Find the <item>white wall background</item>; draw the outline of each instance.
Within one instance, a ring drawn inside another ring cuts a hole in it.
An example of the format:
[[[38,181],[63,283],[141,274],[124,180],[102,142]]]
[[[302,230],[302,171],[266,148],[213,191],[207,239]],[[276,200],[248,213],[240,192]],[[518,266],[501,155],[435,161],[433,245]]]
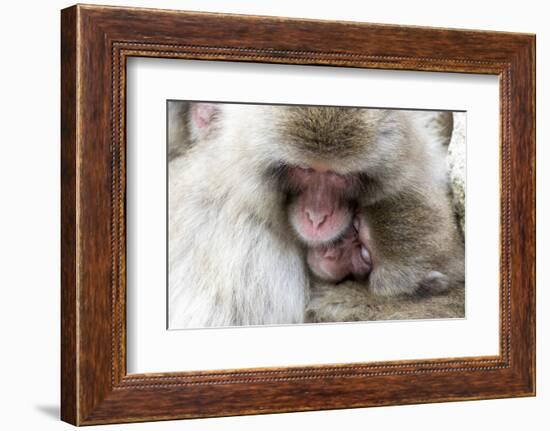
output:
[[[58,421],[59,399],[59,164],[59,9],[72,4],[65,1],[48,1],[4,2],[0,19],[2,54],[0,89],[1,112],[0,193],[0,317],[3,327],[0,361],[1,428],[10,430],[25,429],[56,430],[71,427]],[[543,221],[550,216],[550,195],[544,191],[550,180],[550,170],[541,167],[550,161],[550,149],[543,144],[549,139],[550,128],[544,120],[550,116],[549,68],[550,37],[545,2],[535,0],[486,2],[463,0],[454,4],[440,1],[406,1],[361,2],[354,0],[323,2],[288,0],[193,0],[171,1],[136,0],[111,2],[105,0],[100,3],[149,7],[363,21],[385,23],[528,32],[537,33],[538,191],[538,348],[538,397],[531,398],[274,415],[99,427],[95,429],[195,430],[320,429],[348,429],[355,428],[380,429],[465,430],[484,426],[500,430],[547,429],[550,418],[550,353],[548,312],[550,297],[545,291],[549,275],[543,263],[549,259],[550,232]]]

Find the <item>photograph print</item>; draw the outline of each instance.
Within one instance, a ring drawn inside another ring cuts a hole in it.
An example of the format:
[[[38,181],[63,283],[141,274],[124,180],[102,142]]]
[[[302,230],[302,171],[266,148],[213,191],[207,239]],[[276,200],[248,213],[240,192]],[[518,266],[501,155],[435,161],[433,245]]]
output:
[[[466,112],[326,106],[249,104],[168,100],[167,107],[168,183],[168,329],[176,329],[398,320],[465,318],[465,267],[464,263]]]

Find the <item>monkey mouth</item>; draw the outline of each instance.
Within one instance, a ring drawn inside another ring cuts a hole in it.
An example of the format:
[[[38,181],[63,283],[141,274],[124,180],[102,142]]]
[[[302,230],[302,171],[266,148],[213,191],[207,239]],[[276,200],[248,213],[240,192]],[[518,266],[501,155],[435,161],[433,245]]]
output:
[[[332,248],[336,248],[340,247],[345,243],[350,241],[350,238],[357,236],[357,230],[353,224],[353,219],[351,216],[350,222],[341,229],[332,237],[319,242],[312,247],[327,249]]]
[[[302,221],[297,219],[291,220],[291,224],[295,233],[299,237],[300,241],[309,247],[330,247],[339,243],[347,234],[352,227],[352,223],[353,219],[350,213],[344,221],[334,224],[327,224],[327,226],[322,226],[315,229],[308,229]],[[301,226],[301,228],[297,228],[296,226]]]

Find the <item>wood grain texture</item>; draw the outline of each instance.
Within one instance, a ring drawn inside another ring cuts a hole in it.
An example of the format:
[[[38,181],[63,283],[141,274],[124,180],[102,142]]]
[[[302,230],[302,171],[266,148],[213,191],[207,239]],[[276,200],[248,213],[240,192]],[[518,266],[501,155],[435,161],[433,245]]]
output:
[[[534,100],[535,40],[534,35],[229,15],[78,5],[62,11],[62,420],[79,425],[104,423],[358,407],[533,395],[535,390],[535,184]],[[256,369],[126,375],[125,327],[126,268],[125,255],[125,140],[126,58],[136,56],[373,68],[494,74],[500,76],[501,132],[501,211],[500,354],[496,357],[443,358],[430,360]]]
[[[61,253],[62,257],[61,276],[61,312],[62,316],[61,335],[61,417],[65,420],[72,423],[77,422],[77,377],[78,372],[77,355],[77,297],[76,262],[77,256],[76,243],[76,215],[77,211],[76,196],[76,91],[76,67],[77,61],[76,38],[77,31],[76,20],[76,9],[72,8],[62,14],[61,29],[61,163]]]

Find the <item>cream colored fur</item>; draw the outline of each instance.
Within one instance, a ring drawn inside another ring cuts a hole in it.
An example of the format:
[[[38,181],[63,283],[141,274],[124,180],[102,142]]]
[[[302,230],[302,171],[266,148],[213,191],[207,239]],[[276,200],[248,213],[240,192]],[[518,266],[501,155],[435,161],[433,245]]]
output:
[[[309,285],[302,250],[289,233],[283,206],[284,196],[261,177],[263,170],[274,154],[266,149],[265,136],[257,133],[262,116],[255,107],[240,105],[223,105],[223,119],[214,139],[207,137],[188,150],[183,156],[173,159],[169,166],[169,327],[177,328],[241,325],[303,323]],[[253,119],[257,127],[250,127]]]

